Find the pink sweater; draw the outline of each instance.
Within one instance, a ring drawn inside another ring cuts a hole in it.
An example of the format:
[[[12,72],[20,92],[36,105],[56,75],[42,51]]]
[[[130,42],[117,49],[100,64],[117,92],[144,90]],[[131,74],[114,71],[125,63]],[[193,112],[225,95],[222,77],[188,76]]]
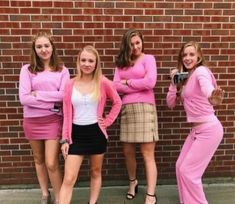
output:
[[[140,102],[146,103],[155,104],[155,100],[153,88],[154,88],[156,83],[157,77],[157,71],[156,62],[154,56],[145,54],[145,55],[138,60],[137,61],[132,67],[128,67],[125,69],[120,69],[116,66],[114,77],[114,84],[117,90],[122,96],[122,100],[123,104],[134,103],[142,103]],[[120,83],[121,80],[128,80],[128,86]]]
[[[98,103],[97,118],[102,117],[100,118],[104,118],[104,122],[106,127],[108,127],[114,122],[118,115],[120,111],[121,107],[121,100],[117,92],[113,86],[112,82],[105,77],[103,76],[101,83],[101,98]],[[72,144],[72,140],[71,135],[72,131],[73,111],[73,106],[71,102],[72,91],[74,83],[74,78],[73,77],[67,84],[65,88],[65,91],[63,103],[64,121],[63,126],[62,139],[66,139],[68,140],[70,144]],[[111,99],[112,103],[112,105],[111,109],[107,115],[103,117],[107,98]],[[106,130],[98,123],[100,128],[106,137],[107,139],[108,137]]]
[[[43,71],[36,74],[31,73],[28,69],[29,65],[28,63],[21,68],[19,83],[19,98],[24,110],[24,118],[33,117],[40,117],[55,114],[55,113],[49,110],[54,107],[55,102],[62,102],[65,84],[66,84],[70,77],[68,69],[65,66],[61,72],[57,72]],[[36,92],[36,97],[31,94],[32,90]]]
[[[216,81],[212,73],[207,67],[201,66],[197,68],[196,68],[194,72],[193,72],[185,86],[184,86],[181,94],[181,98],[183,103],[184,108],[186,112],[187,120],[189,122],[205,122],[214,120],[216,117],[214,114],[214,109],[213,107],[208,100],[208,99],[211,95],[212,92],[217,85],[216,86]],[[169,108],[174,108],[176,105],[176,94],[177,90],[176,86],[171,84],[169,88],[169,90],[167,94],[167,104]]]

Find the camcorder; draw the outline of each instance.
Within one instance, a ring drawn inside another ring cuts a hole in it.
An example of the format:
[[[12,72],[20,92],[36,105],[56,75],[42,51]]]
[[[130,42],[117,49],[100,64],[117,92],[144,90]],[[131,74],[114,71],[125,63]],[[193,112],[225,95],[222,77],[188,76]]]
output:
[[[175,74],[173,79],[174,83],[174,84],[178,84],[183,82],[184,81],[188,78],[188,72],[183,72],[179,73],[179,72]]]

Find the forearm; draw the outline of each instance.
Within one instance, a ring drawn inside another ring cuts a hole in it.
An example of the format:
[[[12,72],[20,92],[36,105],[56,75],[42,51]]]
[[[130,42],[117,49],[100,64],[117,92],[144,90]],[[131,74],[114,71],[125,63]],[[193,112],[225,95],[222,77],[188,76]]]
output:
[[[167,94],[166,103],[167,101],[167,106],[170,108],[174,108],[176,106],[177,102],[177,88],[176,86],[171,84],[169,87],[169,89]]]
[[[21,94],[20,99],[21,104],[26,106],[42,109],[48,109],[48,110],[54,107],[54,102],[46,102],[38,101],[34,96],[30,95],[22,95]]]
[[[62,102],[63,98],[64,91],[38,91],[34,92],[36,93],[36,99],[40,101],[49,102]]]

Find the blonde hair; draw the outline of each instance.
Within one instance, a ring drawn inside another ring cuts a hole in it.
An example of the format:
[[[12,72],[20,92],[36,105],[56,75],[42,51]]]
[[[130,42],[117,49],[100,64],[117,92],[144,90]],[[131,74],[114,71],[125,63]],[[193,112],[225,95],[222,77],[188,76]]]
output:
[[[184,52],[187,47],[192,46],[194,47],[197,53],[198,57],[197,63],[196,67],[198,67],[202,65],[206,65],[206,64],[203,54],[202,50],[199,44],[193,41],[190,41],[186,43],[182,45],[182,46],[179,52],[178,58],[178,62],[177,69],[181,72],[187,72],[187,70],[183,63],[183,58]]]
[[[56,48],[54,42],[54,40],[50,32],[46,31],[40,31],[33,37],[31,47],[31,59],[29,68],[30,72],[35,73],[39,72],[44,71],[44,65],[40,58],[38,56],[35,49],[35,44],[37,39],[41,37],[44,37],[48,39],[52,47],[52,53],[49,65],[51,66],[52,71],[61,71],[63,68],[63,63],[59,57],[58,56]]]
[[[94,54],[94,55],[96,58],[96,62],[95,69],[93,73],[93,80],[95,85],[94,90],[92,96],[93,99],[95,100],[99,100],[100,96],[101,80],[102,75],[101,64],[100,57],[98,51],[92,45],[88,45],[84,47],[83,47],[81,51],[78,53],[77,62],[77,78],[78,80],[82,78],[83,76],[83,74],[80,68],[80,57],[82,52],[85,51]]]

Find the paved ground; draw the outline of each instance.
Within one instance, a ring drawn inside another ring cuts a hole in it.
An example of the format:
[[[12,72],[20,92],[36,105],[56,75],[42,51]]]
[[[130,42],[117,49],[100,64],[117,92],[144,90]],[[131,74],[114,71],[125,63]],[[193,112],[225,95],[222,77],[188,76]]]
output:
[[[144,198],[145,190],[144,186],[140,186],[139,192],[135,198],[131,201],[125,200],[125,194],[127,190],[127,186],[114,186],[110,187],[103,187],[98,204],[144,204]],[[7,190],[3,189],[5,190],[0,190],[0,204],[39,204],[40,195],[40,191],[37,189],[11,189]],[[209,204],[235,204],[235,183],[231,183],[227,184],[206,184],[204,187]],[[178,200],[177,189],[175,185],[159,185],[157,188],[159,204],[178,204]],[[84,187],[74,189],[73,198],[72,204],[86,204],[88,200],[89,189],[85,187]]]

